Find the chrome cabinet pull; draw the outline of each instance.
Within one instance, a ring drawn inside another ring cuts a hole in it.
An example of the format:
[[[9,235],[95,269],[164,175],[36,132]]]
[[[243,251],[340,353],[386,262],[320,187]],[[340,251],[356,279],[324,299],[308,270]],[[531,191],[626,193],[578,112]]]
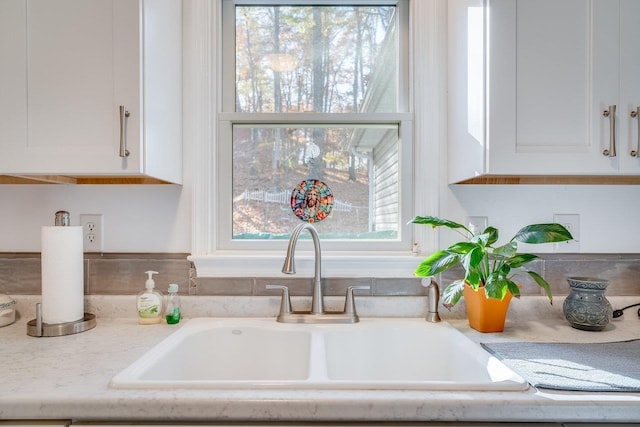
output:
[[[631,156],[636,157],[640,157],[640,106],[636,106],[636,110],[630,112],[630,116],[631,118],[635,118],[638,120],[637,141],[637,146],[636,150],[632,150],[630,153]]]
[[[119,106],[120,118],[120,146],[119,157],[128,157],[130,154],[129,150],[127,150],[126,145],[126,136],[125,129],[126,119],[131,115],[126,109],[124,105]]]
[[[608,110],[603,110],[603,116],[609,118],[610,122],[610,144],[609,149],[605,149],[602,154],[609,157],[616,157],[615,138],[615,121],[616,105],[610,105]]]

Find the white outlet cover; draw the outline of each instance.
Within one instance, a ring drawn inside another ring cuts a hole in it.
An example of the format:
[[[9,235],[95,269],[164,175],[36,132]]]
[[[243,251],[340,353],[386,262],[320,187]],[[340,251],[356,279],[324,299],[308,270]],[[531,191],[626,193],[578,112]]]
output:
[[[80,224],[83,228],[83,250],[86,252],[103,252],[103,214],[80,214]]]

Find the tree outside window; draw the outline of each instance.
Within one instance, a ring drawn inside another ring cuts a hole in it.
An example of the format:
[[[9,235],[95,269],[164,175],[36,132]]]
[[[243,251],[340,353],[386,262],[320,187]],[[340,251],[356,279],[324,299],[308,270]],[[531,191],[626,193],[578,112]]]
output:
[[[235,111],[242,119],[231,123],[232,165],[232,236],[240,240],[287,238],[290,230],[300,222],[290,207],[291,191],[304,179],[322,180],[333,192],[335,204],[330,216],[316,226],[324,239],[365,239],[398,240],[400,232],[400,126],[400,121],[380,119],[386,113],[398,113],[399,61],[398,18],[396,5],[346,5],[326,6],[290,5],[235,5]]]

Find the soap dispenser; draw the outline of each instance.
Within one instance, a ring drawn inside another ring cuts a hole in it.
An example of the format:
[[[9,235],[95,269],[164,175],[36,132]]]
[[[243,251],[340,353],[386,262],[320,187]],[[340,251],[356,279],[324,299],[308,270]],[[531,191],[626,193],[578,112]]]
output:
[[[163,296],[159,291],[155,290],[155,282],[153,279],[153,274],[159,274],[155,271],[146,271],[148,278],[145,284],[145,290],[140,292],[137,297],[137,303],[138,323],[144,325],[160,323],[162,319],[163,307]]]

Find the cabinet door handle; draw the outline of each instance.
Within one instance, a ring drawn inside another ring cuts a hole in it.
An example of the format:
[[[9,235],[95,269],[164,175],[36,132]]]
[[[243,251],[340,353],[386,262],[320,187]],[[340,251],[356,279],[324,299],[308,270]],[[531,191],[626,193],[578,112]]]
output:
[[[609,157],[616,157],[615,138],[615,123],[616,105],[610,105],[608,110],[603,110],[603,116],[609,118],[610,124],[610,142],[609,149],[605,149],[602,154]]]
[[[630,153],[631,156],[636,157],[640,157],[640,106],[637,106],[635,111],[631,111],[630,116],[631,118],[635,118],[638,120],[637,141],[637,146],[636,150],[632,150]]]
[[[120,120],[120,146],[119,157],[128,157],[130,153],[126,146],[126,134],[125,130],[126,120],[130,115],[130,114],[126,109],[124,105],[119,106]]]

